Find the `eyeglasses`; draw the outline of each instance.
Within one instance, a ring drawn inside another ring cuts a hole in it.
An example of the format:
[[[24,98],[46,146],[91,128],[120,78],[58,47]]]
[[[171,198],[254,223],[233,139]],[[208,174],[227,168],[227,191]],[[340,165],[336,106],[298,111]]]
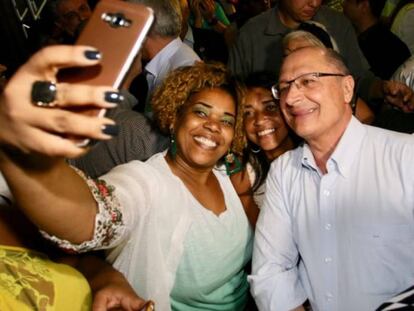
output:
[[[293,79],[288,81],[284,81],[274,85],[271,88],[272,94],[275,99],[279,100],[285,98],[293,82],[298,90],[309,90],[317,88],[320,84],[320,77],[329,77],[334,76],[343,77],[347,74],[337,73],[330,73],[312,72],[310,73],[303,74]]]

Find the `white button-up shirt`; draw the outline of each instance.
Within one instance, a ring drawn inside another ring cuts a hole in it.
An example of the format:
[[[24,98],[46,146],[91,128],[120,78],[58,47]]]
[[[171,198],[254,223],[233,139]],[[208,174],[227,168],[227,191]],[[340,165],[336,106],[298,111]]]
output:
[[[256,229],[252,274],[249,278],[259,310],[289,310],[301,304],[308,298],[314,310],[335,311],[360,311],[373,310],[386,300],[414,283],[414,136],[389,131],[365,125],[352,118],[338,145],[327,163],[327,174],[323,175],[317,166],[309,148],[306,144],[280,157],[272,164],[267,181],[265,201],[260,214]]]

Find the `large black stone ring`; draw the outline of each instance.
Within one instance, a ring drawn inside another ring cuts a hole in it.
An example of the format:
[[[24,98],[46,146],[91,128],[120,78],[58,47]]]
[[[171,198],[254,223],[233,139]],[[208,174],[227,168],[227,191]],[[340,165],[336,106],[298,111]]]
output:
[[[32,85],[31,98],[32,102],[35,106],[42,107],[50,108],[55,106],[56,104],[56,84],[50,81],[35,81]]]

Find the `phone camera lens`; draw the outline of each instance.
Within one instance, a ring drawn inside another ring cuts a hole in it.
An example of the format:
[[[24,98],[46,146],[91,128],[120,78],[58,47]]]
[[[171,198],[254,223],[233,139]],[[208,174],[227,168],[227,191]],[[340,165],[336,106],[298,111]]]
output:
[[[131,25],[131,21],[126,18],[124,14],[120,13],[105,13],[102,15],[102,19],[106,22],[112,27],[116,28],[121,27],[128,27]]]

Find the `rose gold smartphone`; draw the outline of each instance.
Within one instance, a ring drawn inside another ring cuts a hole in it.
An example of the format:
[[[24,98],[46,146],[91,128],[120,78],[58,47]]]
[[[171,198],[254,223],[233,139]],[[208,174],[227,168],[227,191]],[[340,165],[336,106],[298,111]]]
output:
[[[125,2],[120,0],[101,0],[98,3],[90,19],[85,26],[78,39],[75,45],[88,45],[96,48],[101,52],[102,58],[100,64],[88,67],[77,67],[64,69],[59,72],[58,79],[59,82],[79,83],[93,85],[98,85],[113,86],[115,89],[120,87],[139,51],[153,22],[154,18],[152,9],[141,4]],[[78,112],[90,115],[104,116],[105,109],[98,109],[90,107],[86,107]],[[89,143],[89,139],[84,139],[78,142],[77,138],[78,146],[85,146]]]

